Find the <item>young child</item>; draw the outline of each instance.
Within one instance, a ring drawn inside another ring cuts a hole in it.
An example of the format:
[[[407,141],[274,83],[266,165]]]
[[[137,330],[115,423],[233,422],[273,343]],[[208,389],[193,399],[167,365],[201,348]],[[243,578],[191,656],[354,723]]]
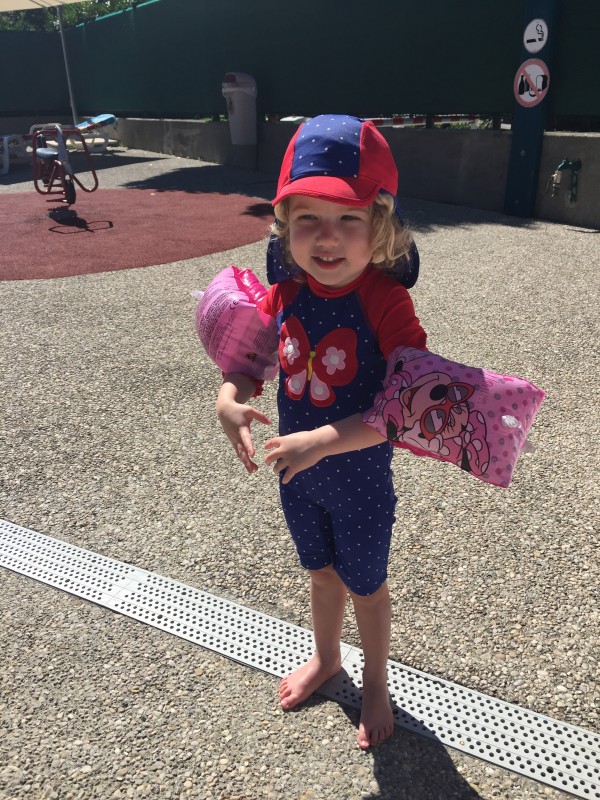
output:
[[[396,215],[397,169],[386,141],[371,122],[345,115],[318,116],[300,126],[284,157],[275,200],[275,232],[282,237],[292,277],[272,287],[259,307],[276,319],[280,333],[279,434],[266,442],[266,462],[279,477],[283,510],[303,567],[309,571],[311,608],[316,648],[311,660],[281,681],[280,706],[287,711],[303,701],[341,669],[340,640],[347,595],[352,599],[364,655],[363,696],[358,742],[362,750],[385,741],[393,733],[393,716],[386,682],[392,612],[387,585],[387,563],[396,503],[392,480],[390,444],[362,421],[362,413],[371,407],[384,378],[387,357],[400,344],[424,349],[426,339],[403,281],[411,286],[415,277],[400,274],[413,240]],[[250,429],[252,421],[270,425],[268,417],[247,402],[258,393],[255,380],[236,372],[225,376],[217,401],[217,417],[248,473],[258,470]]]

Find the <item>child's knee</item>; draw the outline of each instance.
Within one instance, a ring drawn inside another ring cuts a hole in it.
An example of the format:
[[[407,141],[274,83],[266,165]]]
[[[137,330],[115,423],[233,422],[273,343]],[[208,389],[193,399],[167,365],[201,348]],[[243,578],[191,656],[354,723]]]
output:
[[[389,593],[387,583],[385,580],[376,590],[368,594],[359,594],[349,589],[349,593],[354,604],[363,607],[374,607],[380,604],[387,604],[389,601]]]
[[[317,584],[328,584],[334,582],[342,583],[341,579],[331,564],[330,564],[320,569],[309,570],[311,581]]]

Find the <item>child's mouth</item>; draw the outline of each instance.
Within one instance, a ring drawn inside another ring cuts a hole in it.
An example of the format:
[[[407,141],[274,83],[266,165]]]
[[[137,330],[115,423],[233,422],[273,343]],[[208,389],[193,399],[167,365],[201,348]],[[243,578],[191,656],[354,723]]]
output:
[[[313,256],[313,259],[321,269],[330,269],[335,268],[341,264],[344,258],[338,257],[325,257]]]

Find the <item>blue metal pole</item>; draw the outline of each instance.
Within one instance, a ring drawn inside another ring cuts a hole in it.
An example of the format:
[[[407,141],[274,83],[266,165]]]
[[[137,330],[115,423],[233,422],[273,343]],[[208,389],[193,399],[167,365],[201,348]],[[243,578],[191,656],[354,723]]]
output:
[[[552,52],[556,35],[555,24],[557,0],[526,0],[521,56],[518,69],[514,78],[515,105],[512,120],[512,138],[505,194],[504,212],[508,214],[521,217],[531,217],[534,211],[548,102],[547,95],[551,86]]]

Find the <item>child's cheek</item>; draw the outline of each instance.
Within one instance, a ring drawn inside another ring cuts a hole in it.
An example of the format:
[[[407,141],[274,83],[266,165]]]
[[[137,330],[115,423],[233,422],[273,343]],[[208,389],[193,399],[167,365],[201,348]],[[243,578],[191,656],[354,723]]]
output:
[[[290,244],[289,242],[290,251],[295,262],[301,266],[307,251],[310,238],[308,232],[301,228],[294,230],[290,230]]]

